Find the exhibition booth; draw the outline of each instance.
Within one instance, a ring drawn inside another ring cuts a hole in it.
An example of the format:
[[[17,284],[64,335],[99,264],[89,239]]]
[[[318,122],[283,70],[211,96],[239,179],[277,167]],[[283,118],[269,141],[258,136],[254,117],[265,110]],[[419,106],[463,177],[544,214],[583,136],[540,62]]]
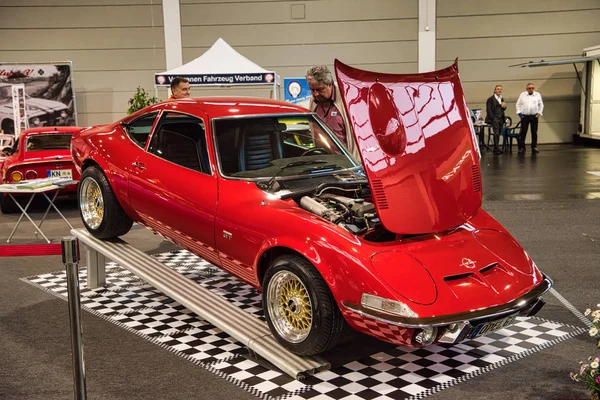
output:
[[[173,69],[155,74],[155,88],[162,87],[169,87],[174,78],[179,77],[188,79],[191,86],[219,86],[223,87],[258,86],[265,86],[272,87],[271,98],[277,99],[280,82],[280,77],[273,71],[268,70],[260,66],[243,56],[220,37],[206,52],[197,58],[183,65]]]

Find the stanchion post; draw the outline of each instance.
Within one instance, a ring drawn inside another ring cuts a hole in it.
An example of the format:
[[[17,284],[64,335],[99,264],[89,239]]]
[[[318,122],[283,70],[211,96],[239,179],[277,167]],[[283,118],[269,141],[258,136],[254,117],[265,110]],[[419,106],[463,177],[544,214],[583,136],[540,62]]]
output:
[[[68,298],[71,338],[73,366],[74,389],[75,399],[79,400],[83,400],[87,399],[86,388],[84,357],[81,324],[80,316],[81,312],[80,303],[80,295],[78,275],[79,251],[79,246],[78,239],[74,237],[65,237],[61,239],[62,251],[62,260],[65,266],[67,279]]]

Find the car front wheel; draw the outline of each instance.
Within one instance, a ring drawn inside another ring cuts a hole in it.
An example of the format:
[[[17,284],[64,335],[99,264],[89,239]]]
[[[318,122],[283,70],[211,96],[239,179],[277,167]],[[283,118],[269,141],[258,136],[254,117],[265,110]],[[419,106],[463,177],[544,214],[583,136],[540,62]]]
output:
[[[123,210],[115,196],[108,180],[99,167],[93,166],[85,169],[82,173],[78,189],[78,199],[80,214],[87,230],[95,237],[101,239],[111,239],[125,234],[132,228],[132,221]]]
[[[327,285],[319,273],[312,264],[302,257],[294,255],[285,255],[276,259],[269,267],[263,280],[263,288],[262,299],[265,316],[270,329],[280,343],[291,352],[305,356],[318,354],[335,346],[341,338],[345,326],[345,322]]]

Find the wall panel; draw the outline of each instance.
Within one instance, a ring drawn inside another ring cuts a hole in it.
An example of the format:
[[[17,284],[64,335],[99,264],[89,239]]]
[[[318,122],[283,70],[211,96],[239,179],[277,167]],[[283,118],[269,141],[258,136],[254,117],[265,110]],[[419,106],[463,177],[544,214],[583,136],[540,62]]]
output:
[[[36,29],[59,28],[122,27],[145,27],[162,26],[163,22],[161,5],[123,5],[107,6],[98,1],[99,5],[87,6],[49,6],[27,7],[0,7],[0,28],[5,29]]]
[[[437,67],[449,65],[455,58],[459,58],[459,68],[469,108],[485,108],[485,99],[491,95],[496,84],[503,84],[505,100],[508,104],[508,114],[514,117],[516,100],[528,82],[533,82],[543,97],[546,109],[543,117],[540,121],[540,143],[551,142],[571,141],[579,122],[580,86],[573,65],[533,68],[510,67],[510,65],[542,60],[553,60],[580,56],[584,48],[600,44],[600,2],[596,0],[574,0],[567,2],[559,0],[546,0],[491,2],[483,2],[472,0],[446,0],[437,2]]]
[[[181,0],[183,58],[185,63],[199,56],[221,37],[250,60],[285,77],[302,77],[309,67],[316,64],[332,65],[335,58],[360,68],[385,72],[408,73],[416,71],[418,55],[417,28],[418,0],[287,0]],[[497,82],[503,84],[510,115],[517,97],[529,81],[534,82],[545,100],[547,110],[540,124],[540,141],[569,141],[579,116],[579,85],[572,66],[541,68],[511,68],[510,65],[540,59],[549,60],[578,56],[583,48],[600,44],[600,2],[596,0],[546,0],[490,2],[475,0],[444,0],[437,2],[437,67],[449,66],[457,56],[469,107],[481,107]],[[16,62],[73,61],[74,79],[80,123],[87,124],[111,122],[125,113],[128,99],[139,85],[153,93],[153,73],[166,70],[161,0],[2,0],[0,4],[0,62]],[[268,96],[270,88],[193,88],[194,95],[245,95]],[[166,99],[166,91],[162,88],[158,96]]]

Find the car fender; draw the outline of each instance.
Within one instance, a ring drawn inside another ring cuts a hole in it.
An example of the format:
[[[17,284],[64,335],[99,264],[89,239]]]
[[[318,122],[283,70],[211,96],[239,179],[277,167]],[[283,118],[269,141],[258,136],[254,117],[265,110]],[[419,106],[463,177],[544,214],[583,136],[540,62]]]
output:
[[[116,168],[111,168],[111,166],[93,147],[82,163],[82,165],[86,165],[91,161],[95,164],[97,164],[106,177],[119,203],[129,217],[137,221],[137,213],[131,206],[129,202],[128,189],[128,184],[129,174]]]
[[[302,237],[288,235],[271,238],[264,241],[255,260],[257,275],[256,281],[260,281],[260,274],[265,272],[260,267],[263,256],[271,250],[277,248],[283,248],[300,254],[315,266],[329,287],[338,304],[344,301],[360,301],[363,292],[378,293],[385,293],[389,296],[393,296],[388,287],[381,282],[374,273],[370,263],[370,250],[362,249],[360,241],[354,236],[349,234],[348,237],[341,237],[336,240],[333,235],[326,236],[314,233],[308,233]],[[355,239],[355,254],[351,254],[343,248],[341,241],[350,238]]]

